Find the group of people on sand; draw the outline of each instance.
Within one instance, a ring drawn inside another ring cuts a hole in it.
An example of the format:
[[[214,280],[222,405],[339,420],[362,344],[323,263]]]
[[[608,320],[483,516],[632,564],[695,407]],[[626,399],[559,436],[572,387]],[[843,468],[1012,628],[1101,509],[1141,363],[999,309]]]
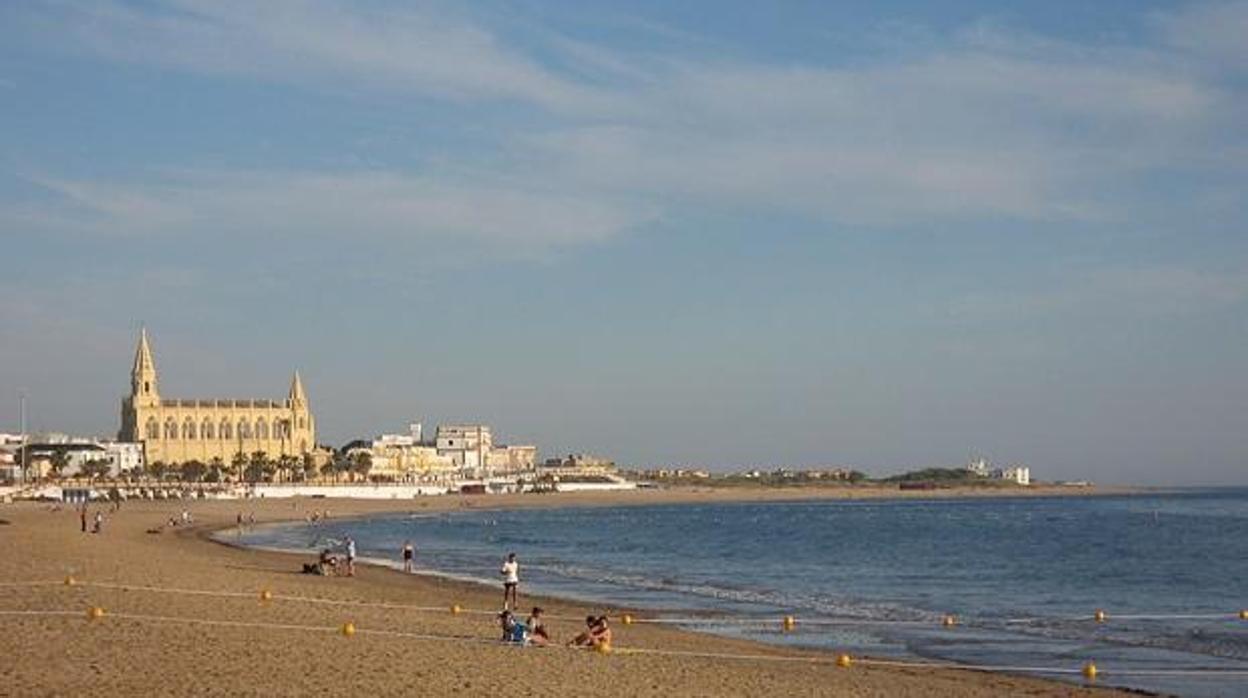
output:
[[[90,530],[91,533],[96,534],[102,533],[103,528],[104,518],[102,511],[97,510],[91,518],[92,524]],[[85,503],[79,508],[80,528],[83,533],[88,532],[88,522],[89,514],[87,505]]]
[[[307,574],[313,574],[321,576],[355,576],[357,551],[356,542],[348,535],[342,542],[342,555],[337,554],[330,548],[325,548],[320,552],[317,562],[303,565],[303,572]]]
[[[521,645],[544,646],[552,644],[553,640],[544,621],[544,609],[535,606],[526,620],[520,621],[512,611],[505,609],[498,614],[502,634],[501,641]],[[611,632],[607,615],[588,615],[585,621],[585,629],[566,644],[572,647],[593,648],[599,646],[611,646]]]
[[[544,610],[539,606],[533,607],[528,617],[522,620],[517,615],[520,578],[519,561],[515,552],[507,554],[499,570],[503,585],[503,609],[498,615],[502,641],[522,645],[545,646],[554,642],[544,619]],[[356,543],[353,538],[345,535],[341,547],[344,554],[338,555],[330,548],[323,548],[316,563],[304,564],[303,572],[327,576],[355,576]],[[593,648],[611,643],[611,630],[607,615],[588,615],[585,620],[585,629],[566,643],[572,647]],[[413,573],[416,548],[410,539],[405,541],[400,550],[404,573]]]
[[[544,609],[534,606],[527,619],[521,621],[514,612],[518,607],[519,567],[517,556],[514,552],[508,554],[499,570],[503,581],[503,609],[498,615],[503,641],[523,645],[546,646],[553,642],[544,621]],[[568,642],[568,646],[592,648],[601,645],[609,646],[611,642],[611,632],[607,615],[588,615],[585,621],[586,628]]]

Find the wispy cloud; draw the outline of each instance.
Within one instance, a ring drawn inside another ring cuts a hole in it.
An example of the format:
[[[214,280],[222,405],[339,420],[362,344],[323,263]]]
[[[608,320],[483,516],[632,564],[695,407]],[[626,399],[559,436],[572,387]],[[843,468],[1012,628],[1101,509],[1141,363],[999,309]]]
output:
[[[81,226],[179,229],[205,217],[251,220],[257,226],[276,230],[365,226],[384,234],[408,234],[418,229],[545,245],[601,240],[648,219],[670,204],[760,209],[851,225],[912,226],[930,222],[1013,219],[1047,221],[1132,220],[1144,181],[1177,169],[1246,168],[1227,153],[1244,151],[1233,118],[1244,111],[1242,91],[1220,80],[1219,64],[1240,54],[1233,29],[1248,20],[1248,2],[1196,6],[1157,20],[1158,34],[1141,46],[1085,46],[981,25],[925,44],[925,49],[843,65],[774,65],[744,58],[713,58],[675,51],[669,55],[639,55],[547,32],[542,54],[508,41],[487,21],[446,5],[380,6],[317,0],[258,3],[233,0],[166,0],[145,4],[54,5],[59,40],[106,58],[201,73],[273,81],[330,91],[372,90],[422,99],[485,102],[503,100],[530,106],[543,116],[492,135],[502,144],[479,175],[449,179],[427,171],[349,173],[270,170],[195,175],[209,183],[46,181],[77,208],[9,213],[25,220],[78,220]]]
[[[211,231],[216,235],[350,236],[396,240],[420,238],[470,238],[524,253],[532,248],[599,241],[644,221],[653,213],[642,207],[604,199],[582,200],[566,193],[500,181],[490,184],[480,177],[467,185],[388,172],[326,173],[290,172],[234,172],[164,173],[157,183],[93,182],[46,178],[31,178],[57,196],[53,217],[43,217],[32,211],[18,218],[10,217],[10,224],[49,231],[59,228],[114,235],[145,235]]]

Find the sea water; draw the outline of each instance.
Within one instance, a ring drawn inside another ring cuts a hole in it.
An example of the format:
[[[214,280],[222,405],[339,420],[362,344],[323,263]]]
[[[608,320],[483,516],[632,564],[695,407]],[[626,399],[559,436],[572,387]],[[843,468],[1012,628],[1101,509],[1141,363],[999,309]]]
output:
[[[472,509],[436,514],[413,513],[261,528],[243,536],[244,544],[310,552],[349,535],[356,539],[361,557],[395,562],[406,539],[416,544],[420,570],[498,584],[498,569],[505,554],[516,552],[521,563],[522,591],[575,598],[610,608],[625,606],[660,610],[664,616],[698,618],[695,629],[779,643],[844,650],[860,654],[1000,666],[1077,668],[1092,660],[1106,672],[1101,683],[1190,696],[1248,696],[1248,675],[1113,674],[1114,670],[1248,670],[1248,622],[1236,617],[1248,604],[1248,490],[1227,489],[1127,496],[978,499],[825,501],[666,505],[495,511]],[[786,614],[800,619],[793,632],[782,632],[779,620]],[[940,626],[947,613],[960,619],[955,629]],[[1109,614],[1105,624],[1092,620],[1096,608]],[[1218,618],[1129,618],[1192,615]]]

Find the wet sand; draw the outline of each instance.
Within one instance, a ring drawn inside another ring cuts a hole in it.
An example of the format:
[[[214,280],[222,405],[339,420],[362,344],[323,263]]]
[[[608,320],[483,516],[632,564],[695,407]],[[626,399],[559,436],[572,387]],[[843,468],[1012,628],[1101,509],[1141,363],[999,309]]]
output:
[[[501,607],[501,590],[363,565],[354,579],[299,574],[306,557],[234,548],[208,539],[211,531],[232,526],[238,512],[253,512],[260,523],[304,518],[309,511],[329,509],[333,517],[392,511],[433,511],[469,507],[588,506],[608,504],[803,498],[836,495],[834,490],[677,490],[639,492],[436,498],[396,501],[326,500],[253,500],[245,502],[131,502],[107,517],[102,534],[82,534],[73,508],[31,503],[0,505],[1,582],[54,582],[43,586],[0,586],[2,611],[68,611],[64,616],[0,615],[0,695],[571,695],[685,695],[1003,696],[1124,695],[1111,690],[1021,677],[965,671],[830,665],[832,654],[792,650],[650,625],[614,625],[614,652],[608,655],[561,648],[518,648],[495,642],[498,632],[492,615],[260,599],[263,589],[279,596],[484,610]],[[571,638],[585,613],[622,611],[521,595],[522,608],[541,603],[549,615],[570,617],[549,623],[557,641]],[[819,663],[632,654],[629,649],[811,657]],[[95,587],[94,582],[238,594],[220,596]],[[195,518],[194,526],[172,528],[162,525],[185,506]],[[104,618],[90,622],[85,611],[94,605],[106,610]],[[338,632],[346,621],[359,630],[352,638]],[[66,575],[87,584],[63,585]]]

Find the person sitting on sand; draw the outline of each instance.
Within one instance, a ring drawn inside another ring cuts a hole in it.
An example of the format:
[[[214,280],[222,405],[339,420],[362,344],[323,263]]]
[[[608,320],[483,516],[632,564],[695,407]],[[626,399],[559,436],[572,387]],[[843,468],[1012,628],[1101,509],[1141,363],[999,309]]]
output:
[[[321,553],[318,562],[321,576],[328,576],[337,572],[337,559],[329,548],[325,548]]]
[[[551,641],[548,631],[543,620],[544,610],[540,607],[534,607],[529,617],[525,623],[529,631],[529,640],[531,644],[541,646],[548,645]]]
[[[526,625],[515,618],[511,611],[504,610],[499,613],[500,626],[502,631],[501,641],[518,644],[528,644],[530,638],[528,629]]]
[[[609,646],[611,644],[612,634],[611,630],[608,624],[608,617],[605,615],[599,616],[594,626],[591,630],[592,646],[605,645]]]
[[[572,646],[588,647],[593,645],[594,630],[598,620],[597,616],[589,615],[585,619],[586,628],[583,632],[574,637],[568,644]]]

